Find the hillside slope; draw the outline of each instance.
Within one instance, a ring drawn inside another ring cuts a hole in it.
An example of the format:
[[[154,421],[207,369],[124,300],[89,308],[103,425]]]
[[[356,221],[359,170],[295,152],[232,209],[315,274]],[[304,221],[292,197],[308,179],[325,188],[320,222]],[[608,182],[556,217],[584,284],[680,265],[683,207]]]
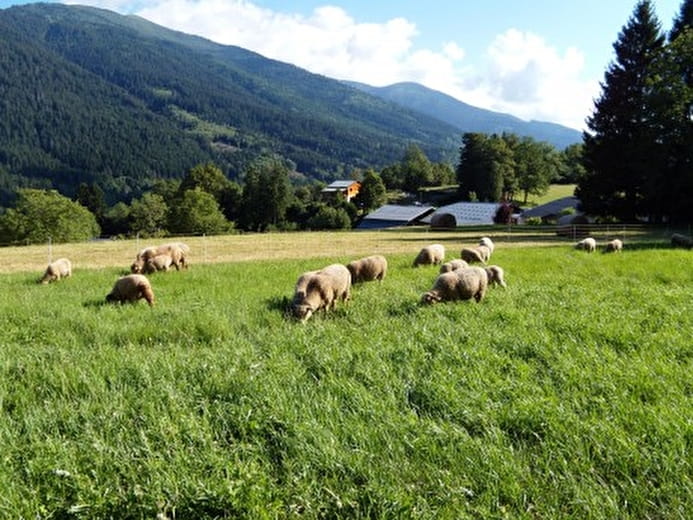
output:
[[[523,136],[529,136],[539,141],[545,141],[561,149],[583,140],[581,132],[558,124],[538,121],[525,121],[514,116],[474,107],[458,100],[450,96],[415,83],[405,82],[382,87],[375,87],[355,82],[347,82],[349,85],[386,100],[394,102],[404,107],[424,113],[454,126],[462,132],[475,132],[492,134],[513,133]]]

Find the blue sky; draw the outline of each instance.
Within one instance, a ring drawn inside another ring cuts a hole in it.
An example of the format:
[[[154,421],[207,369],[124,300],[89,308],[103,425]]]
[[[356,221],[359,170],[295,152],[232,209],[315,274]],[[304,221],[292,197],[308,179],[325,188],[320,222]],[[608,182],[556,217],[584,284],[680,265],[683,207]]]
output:
[[[554,122],[582,130],[600,90],[599,84],[613,55],[613,44],[635,9],[636,0],[439,0],[435,1],[313,0],[282,1],[273,0],[71,0],[65,2],[101,7],[125,14],[137,14],[159,24],[226,44],[237,45],[327,76],[381,86],[401,81],[415,81],[476,106],[515,115],[520,118]],[[664,31],[668,31],[684,0],[653,0],[653,4]],[[0,0],[0,8],[27,1]]]

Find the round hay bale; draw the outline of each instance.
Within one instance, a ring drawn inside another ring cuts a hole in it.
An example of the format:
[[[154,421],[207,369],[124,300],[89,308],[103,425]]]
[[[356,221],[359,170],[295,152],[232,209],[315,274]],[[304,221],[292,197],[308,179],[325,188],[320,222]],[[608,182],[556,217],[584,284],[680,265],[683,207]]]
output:
[[[433,228],[445,228],[447,229],[456,228],[457,224],[455,216],[449,213],[442,213],[438,214],[434,214],[431,218],[430,226]]]

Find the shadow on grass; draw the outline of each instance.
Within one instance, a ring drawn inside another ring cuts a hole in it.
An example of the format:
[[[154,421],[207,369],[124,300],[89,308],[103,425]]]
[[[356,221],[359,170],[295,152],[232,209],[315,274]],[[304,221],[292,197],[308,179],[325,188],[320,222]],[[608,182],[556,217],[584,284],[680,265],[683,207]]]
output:
[[[419,302],[413,301],[402,304],[398,307],[390,308],[387,313],[390,317],[404,317],[412,315],[418,311],[423,305]]]
[[[112,305],[104,299],[96,299],[88,300],[83,303],[83,307],[90,308],[99,308],[108,305]]]

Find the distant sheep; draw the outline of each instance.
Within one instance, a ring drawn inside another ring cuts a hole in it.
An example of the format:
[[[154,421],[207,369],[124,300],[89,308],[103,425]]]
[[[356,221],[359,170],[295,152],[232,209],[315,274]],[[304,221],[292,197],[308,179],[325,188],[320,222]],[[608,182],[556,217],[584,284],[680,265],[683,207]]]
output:
[[[589,237],[579,241],[575,246],[576,249],[584,250],[589,253],[596,251],[597,244],[594,238]]]
[[[615,239],[610,241],[606,244],[605,251],[607,253],[613,252],[618,253],[622,252],[623,246],[623,242],[619,239]]]
[[[488,280],[488,285],[496,284],[506,289],[507,285],[504,279],[504,269],[496,265],[492,265],[488,266],[484,269],[486,271]]]
[[[671,245],[674,247],[681,247],[690,249],[693,248],[693,237],[688,236],[683,234],[676,233],[671,236]]]
[[[338,300],[345,301],[350,299],[351,281],[351,274],[347,267],[341,264],[332,264],[318,271],[313,271],[302,274],[297,281],[292,306],[292,312],[294,316],[304,323],[316,312],[320,310],[328,311],[335,308]]]
[[[479,267],[471,267],[444,273],[439,275],[431,289],[422,295],[421,300],[421,304],[432,304],[443,301],[467,300],[473,298],[476,302],[480,302],[483,298],[487,289],[488,283],[488,277],[486,271]]]
[[[487,263],[491,256],[491,250],[488,246],[484,245],[479,245],[475,247],[464,247],[461,251],[460,255],[463,260],[469,263]]]
[[[357,283],[377,280],[382,281],[385,277],[387,273],[388,265],[386,258],[381,255],[373,255],[350,262],[347,267],[351,275],[351,279],[352,283]]]
[[[162,255],[167,255],[171,257],[171,263],[178,270],[188,267],[187,255],[190,249],[187,244],[180,242],[173,242],[157,246],[150,246],[140,250],[131,266],[131,273],[138,273],[144,272],[145,266],[150,259]]]
[[[459,259],[453,259],[453,260],[446,262],[442,264],[439,271],[441,274],[447,272],[453,271],[455,270],[469,267],[469,265],[466,261]]]
[[[171,267],[173,263],[173,259],[170,255],[166,254],[162,254],[148,259],[144,265],[142,269],[142,274],[150,274],[159,271],[167,271]]]
[[[131,274],[119,278],[115,283],[111,291],[106,297],[106,302],[131,302],[133,303],[140,299],[144,298],[151,307],[155,304],[155,298],[149,281],[144,275],[138,274]]]
[[[481,245],[486,246],[489,250],[491,254],[493,253],[495,249],[495,245],[489,237],[482,237],[479,241],[479,245]]]
[[[438,265],[443,262],[445,255],[445,247],[440,244],[432,244],[421,249],[413,263],[414,267],[421,265]]]
[[[39,281],[40,283],[45,284],[59,280],[62,278],[70,277],[72,273],[72,268],[71,261],[66,258],[60,258],[50,263],[47,267],[43,276]]]

